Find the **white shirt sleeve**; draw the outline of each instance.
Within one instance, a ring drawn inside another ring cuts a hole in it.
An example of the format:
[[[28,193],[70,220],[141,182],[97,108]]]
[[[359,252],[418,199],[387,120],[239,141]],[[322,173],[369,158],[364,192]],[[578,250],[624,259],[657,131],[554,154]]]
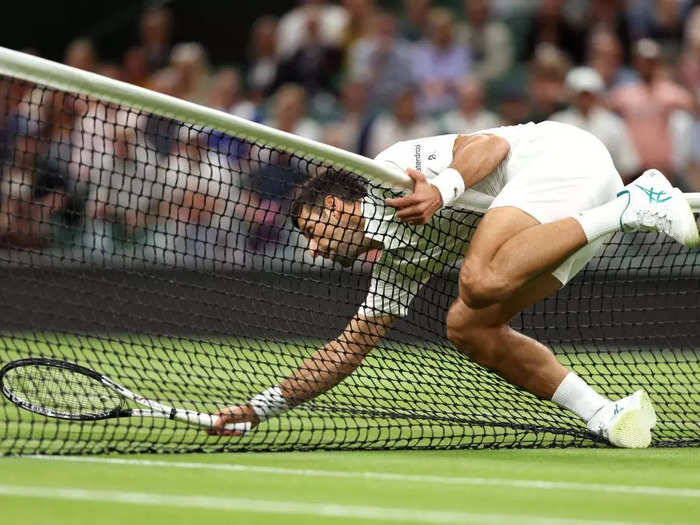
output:
[[[410,279],[401,269],[400,264],[395,267],[390,264],[391,255],[388,251],[384,251],[381,258],[375,265],[368,293],[364,302],[359,309],[358,314],[367,317],[378,317],[382,316],[405,317],[411,303],[422,287],[430,278],[432,274],[428,272],[423,272],[418,276]]]
[[[379,153],[375,158],[375,160],[390,169],[404,173],[406,169],[410,166],[407,160],[409,155],[409,142],[398,142]]]
[[[381,258],[375,265],[368,293],[363,304],[359,308],[358,314],[367,317],[378,317],[382,316],[405,317],[413,300],[423,286],[430,278],[432,274],[428,272],[422,272],[410,279],[402,270],[399,263],[396,268],[390,264],[391,255],[385,250]]]
[[[459,134],[448,134],[407,141],[398,142],[383,151],[376,156],[375,160],[390,169],[403,173],[409,168],[422,172],[430,180],[452,164],[454,143]],[[466,192],[454,202],[452,206],[482,213],[486,212],[495,197],[505,183],[504,179],[503,168],[499,167],[495,177],[490,177],[471,188],[467,188]],[[494,130],[485,130],[489,133]],[[499,130],[508,128],[497,128]]]
[[[399,317],[405,317],[414,298],[433,275],[440,274],[446,269],[454,267],[455,263],[462,258],[475,229],[475,216],[469,212],[456,211],[449,216],[436,218],[433,222],[422,227],[423,231],[418,235],[410,236],[411,229],[405,225],[389,232],[392,240],[384,244],[394,245],[394,249],[385,249],[374,267],[370,286],[365,300],[358,313],[365,316],[374,317],[384,315]]]
[[[410,168],[424,173],[428,179],[433,177],[452,164],[454,143],[458,135],[454,134],[434,136],[413,140],[398,142],[389,147],[377,155],[375,160],[394,169],[404,172]]]

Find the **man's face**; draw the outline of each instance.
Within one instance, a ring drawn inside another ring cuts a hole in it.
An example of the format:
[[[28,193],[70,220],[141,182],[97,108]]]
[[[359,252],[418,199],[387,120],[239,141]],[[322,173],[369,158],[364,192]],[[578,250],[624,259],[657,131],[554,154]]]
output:
[[[597,99],[596,94],[588,91],[582,91],[575,94],[573,98],[573,102],[576,107],[581,111],[585,113],[589,111],[596,105]]]
[[[309,242],[308,250],[314,258],[320,256],[334,261],[344,266],[351,266],[357,257],[363,252],[364,228],[364,222],[360,214],[355,211],[360,207],[359,203],[349,205],[341,200],[336,198],[328,197],[324,206],[304,206],[298,220],[298,225]]]

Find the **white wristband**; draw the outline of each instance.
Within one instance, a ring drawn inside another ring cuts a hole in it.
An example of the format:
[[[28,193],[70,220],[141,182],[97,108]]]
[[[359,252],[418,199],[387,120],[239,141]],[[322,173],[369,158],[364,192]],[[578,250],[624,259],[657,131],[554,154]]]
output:
[[[463,194],[466,189],[464,181],[461,174],[455,168],[446,168],[436,177],[428,181],[433,185],[440,191],[444,207],[448,205]]]
[[[249,403],[258,417],[261,421],[271,417],[277,416],[290,408],[279,386],[275,386],[257,395],[250,399]]]

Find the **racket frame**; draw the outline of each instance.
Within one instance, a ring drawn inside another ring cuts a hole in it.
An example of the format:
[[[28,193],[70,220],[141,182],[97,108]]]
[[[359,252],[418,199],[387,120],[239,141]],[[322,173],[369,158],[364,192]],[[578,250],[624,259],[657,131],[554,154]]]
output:
[[[89,368],[70,362],[48,358],[31,357],[13,361],[3,366],[0,370],[0,383],[3,395],[16,405],[31,412],[50,417],[67,420],[82,421],[94,421],[125,417],[149,417],[175,420],[208,428],[213,427],[218,419],[215,415],[184,409],[177,409],[146,398],[131,391],[115,381]],[[13,369],[26,366],[39,366],[50,366],[66,369],[89,377],[120,395],[123,399],[127,399],[146,407],[145,409],[117,407],[104,413],[92,414],[71,414],[52,410],[32,404],[14,394],[4,383],[3,379],[6,373]],[[251,428],[250,422],[228,424],[223,429],[244,434]]]

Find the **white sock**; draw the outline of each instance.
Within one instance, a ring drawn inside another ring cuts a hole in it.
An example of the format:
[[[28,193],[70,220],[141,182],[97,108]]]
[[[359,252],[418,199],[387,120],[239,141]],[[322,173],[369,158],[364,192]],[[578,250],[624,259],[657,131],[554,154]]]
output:
[[[573,372],[569,372],[565,377],[554,393],[552,400],[556,404],[573,412],[587,423],[596,412],[610,401],[593,390],[589,385]]]
[[[621,229],[620,218],[628,204],[628,196],[623,195],[605,204],[580,213],[574,217],[580,223],[588,241],[591,242],[604,235],[617,231]]]

